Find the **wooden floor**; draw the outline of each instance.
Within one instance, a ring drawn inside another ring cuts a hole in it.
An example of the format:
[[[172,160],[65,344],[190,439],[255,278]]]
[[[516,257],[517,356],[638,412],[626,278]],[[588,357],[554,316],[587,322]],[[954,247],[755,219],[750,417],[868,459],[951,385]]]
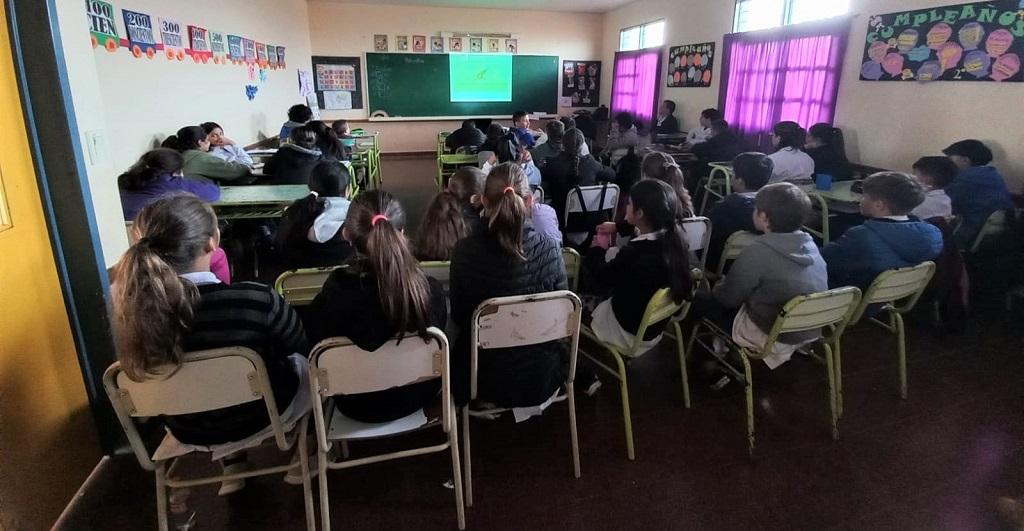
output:
[[[516,426],[509,419],[473,422],[475,506],[467,510],[468,530],[762,529],[1002,530],[992,507],[997,496],[1024,494],[1024,347],[1020,313],[991,311],[974,315],[963,333],[953,335],[924,323],[911,324],[908,337],[910,395],[905,402],[897,396],[895,344],[882,330],[861,324],[844,338],[845,409],[839,442],[830,439],[824,369],[814,361],[799,357],[755,383],[758,447],[756,461],[747,459],[742,389],[736,386],[719,394],[695,383],[693,409],[683,408],[677,360],[667,343],[634,362],[629,370],[638,460],[626,460],[618,389],[609,378],[594,398],[577,398],[583,477],[572,478],[566,406],[557,404],[541,417]],[[438,454],[329,474],[333,529],[394,529],[447,530],[456,528],[448,454]],[[251,480],[245,490],[225,498],[216,497],[216,487],[193,489],[190,506],[197,511],[198,530],[304,530],[302,490],[271,477]],[[153,529],[156,525],[152,475],[141,470],[131,455],[112,458],[70,519],[68,529]],[[385,165],[384,182],[416,211],[430,194],[430,166],[414,160]],[[379,447],[366,443],[352,446],[354,456],[369,453]]]

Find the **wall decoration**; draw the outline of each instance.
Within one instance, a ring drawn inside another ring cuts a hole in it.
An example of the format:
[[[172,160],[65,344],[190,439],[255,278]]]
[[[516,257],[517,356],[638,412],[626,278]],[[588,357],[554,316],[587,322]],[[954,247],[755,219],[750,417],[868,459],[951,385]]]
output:
[[[421,53],[426,51],[426,37],[421,35],[413,35],[413,51],[417,53]]]
[[[188,29],[190,48],[190,53],[195,63],[207,63],[212,57],[212,51],[210,47],[208,31],[204,28],[190,25]]]
[[[667,87],[710,87],[712,78],[715,50],[715,42],[669,47],[669,54]]]
[[[286,67],[285,53],[286,49],[284,46],[277,46],[277,51],[279,67],[282,68]]]
[[[505,39],[505,50],[507,53],[514,54],[518,53],[518,39]]]
[[[261,68],[265,68],[269,65],[269,61],[266,44],[257,42],[256,45],[256,62]]]
[[[244,59],[245,63],[250,64],[255,64],[257,60],[256,45],[255,41],[247,38],[243,38],[242,43],[244,55]]]
[[[245,92],[246,96],[249,101],[253,101],[255,98],[258,91],[258,86],[254,85],[245,85]]]
[[[112,53],[118,49],[120,42],[114,16],[114,7],[110,3],[97,0],[86,0],[87,17],[91,36],[91,41],[93,48],[102,47]]]
[[[948,6],[870,16],[860,79],[871,81],[996,81],[1023,82],[1021,62],[1024,57],[1024,0],[991,0]]]
[[[388,52],[388,36],[384,34],[374,34],[374,50],[377,52]]]
[[[299,69],[297,70],[299,89],[299,95],[302,99],[311,94],[315,94],[314,84],[312,71]]]
[[[181,24],[172,20],[159,18],[159,25],[164,54],[168,60],[174,60],[183,61],[185,57],[184,42],[182,33]]]
[[[470,52],[479,53],[483,51],[483,38],[470,38]]]
[[[460,37],[450,37],[449,40],[449,51],[458,53],[463,51],[463,39]]]
[[[314,91],[320,108],[327,110],[363,109],[363,98],[361,82],[361,57],[346,57],[312,56],[313,71],[312,78]]]
[[[444,53],[444,38],[437,36],[432,36],[430,39],[431,49],[431,53]]]
[[[227,57],[227,44],[226,37],[224,33],[210,30],[209,35],[211,52],[213,57],[213,62],[216,64],[226,64],[228,60]]]
[[[600,95],[601,61],[563,61],[562,76],[562,97],[569,99],[572,107],[596,107]]]
[[[396,37],[396,50],[401,51],[408,51],[409,47],[408,36],[402,35]],[[331,107],[324,107],[329,109]]]
[[[152,16],[145,14],[127,10],[122,10],[122,15],[124,20],[128,42],[128,46],[134,56],[139,59],[144,53],[147,58],[152,59],[157,52],[157,41],[154,32]]]
[[[234,35],[228,35],[227,38],[229,58],[233,64],[239,64],[244,62],[244,51],[242,41],[242,37]]]
[[[490,53],[498,53],[501,51],[500,40],[496,38],[487,38],[487,51]]]
[[[268,65],[270,69],[276,70],[279,67],[277,51],[277,47],[272,45],[268,45],[267,47]]]

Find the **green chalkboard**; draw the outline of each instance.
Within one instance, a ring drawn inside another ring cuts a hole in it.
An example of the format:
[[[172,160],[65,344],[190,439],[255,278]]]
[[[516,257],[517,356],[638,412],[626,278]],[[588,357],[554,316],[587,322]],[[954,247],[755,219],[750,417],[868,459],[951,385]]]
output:
[[[366,53],[368,101],[371,116],[380,111],[392,118],[409,117],[444,117],[510,115],[517,110],[557,114],[559,71],[558,56],[513,55],[512,102],[450,102],[449,58],[446,54]]]

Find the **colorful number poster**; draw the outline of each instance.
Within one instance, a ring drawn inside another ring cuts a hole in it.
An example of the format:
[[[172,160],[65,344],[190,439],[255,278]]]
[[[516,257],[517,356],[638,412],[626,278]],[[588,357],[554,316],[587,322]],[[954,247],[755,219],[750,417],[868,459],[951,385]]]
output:
[[[207,29],[189,25],[188,30],[190,43],[191,53],[194,62],[199,63],[207,63],[212,56],[212,51],[209,42],[209,33]]]
[[[122,10],[129,47],[134,57],[139,58],[144,54],[150,59],[154,57],[157,51],[157,42],[153,26],[153,18],[149,15],[137,12],[126,10]]]
[[[255,64],[257,60],[256,43],[252,39],[242,38],[242,43],[244,54],[244,59],[247,64]]]
[[[1024,54],[1024,3],[1020,0],[992,0],[934,8],[899,12],[870,17],[860,79],[872,81],[1000,81],[1024,82],[1021,65]]]
[[[704,43],[670,47],[667,86],[672,87],[710,87],[711,83],[715,51],[715,42]]]
[[[109,3],[98,0],[86,0],[87,17],[91,35],[91,43],[94,48],[101,47],[112,53],[118,49],[120,42],[114,17],[114,7]]]
[[[210,44],[214,64],[226,64],[227,60],[227,45],[226,38],[224,33],[210,30],[209,34]]]
[[[277,70],[278,66],[278,62],[277,47],[269,44],[266,48],[267,52],[269,68]]]
[[[256,59],[257,63],[260,67],[265,68],[269,64],[268,53],[266,44],[257,42],[255,45],[256,47]]]
[[[361,83],[361,57],[346,57],[312,56],[313,72],[313,87],[320,108],[327,110],[358,109],[363,109],[363,97]]]
[[[356,87],[355,72],[355,68],[351,65],[319,64],[316,67],[316,81],[318,90],[331,91],[354,91]]]
[[[176,21],[160,18],[159,25],[162,43],[164,52],[168,60],[173,60],[184,61],[185,55],[185,45],[182,31],[181,24]]]
[[[601,61],[563,61],[562,80],[562,97],[571,99],[571,107],[596,107],[600,95]]]
[[[227,35],[228,53],[230,59],[233,64],[237,64],[244,61],[244,56],[243,41],[242,37],[233,35]]]
[[[426,37],[421,35],[413,35],[413,51],[417,53],[422,53],[426,51]]]
[[[284,46],[278,46],[277,51],[279,67],[283,68],[286,67],[285,54],[285,50],[286,50]]]

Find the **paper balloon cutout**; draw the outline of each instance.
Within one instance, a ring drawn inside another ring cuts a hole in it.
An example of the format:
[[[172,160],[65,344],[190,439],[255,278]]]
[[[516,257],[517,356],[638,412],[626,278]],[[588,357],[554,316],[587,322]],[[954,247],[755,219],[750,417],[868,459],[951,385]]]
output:
[[[702,80],[704,84],[710,84],[712,74],[710,69],[706,70],[705,69]]]
[[[942,45],[947,42],[952,35],[953,31],[950,25],[943,22],[935,25],[930,29],[927,35],[927,46],[933,49],[936,50]]]
[[[970,22],[960,29],[958,34],[960,43],[965,50],[974,50],[978,48],[985,33],[983,26],[977,22]]]
[[[995,61],[992,67],[991,79],[998,81],[1004,81],[1017,75],[1021,69],[1021,60],[1016,54],[1010,53],[999,57]]]
[[[973,50],[966,54],[963,65],[965,72],[976,78],[981,78],[989,75],[992,59],[984,52],[980,50]]]
[[[932,53],[932,49],[925,45],[921,45],[916,47],[908,52],[907,57],[913,62],[921,62],[925,61],[930,57]]]
[[[880,63],[873,61],[868,61],[863,64],[861,72],[861,77],[868,80],[879,80],[883,74],[882,67]]]
[[[1006,53],[1013,44],[1014,36],[1009,30],[1001,28],[992,32],[986,41],[986,50],[990,57],[996,58]]]
[[[943,71],[938,61],[927,61],[921,65],[917,72],[917,78],[919,81],[926,82],[937,80],[941,76]]]
[[[882,61],[882,66],[885,72],[892,76],[895,76],[901,73],[904,65],[904,59],[903,55],[896,53],[888,53]]]
[[[888,44],[883,41],[877,41],[872,43],[868,50],[868,57],[873,61],[880,64],[888,52],[889,48]]]
[[[914,29],[905,29],[897,38],[897,48],[900,53],[906,53],[915,47],[916,47],[919,39],[919,32]]]
[[[943,70],[954,68],[958,65],[963,56],[963,48],[958,44],[954,42],[946,42],[938,51],[938,59]]]
[[[695,73],[696,75],[696,69],[692,66],[688,69],[687,76],[690,79],[694,79]]]

